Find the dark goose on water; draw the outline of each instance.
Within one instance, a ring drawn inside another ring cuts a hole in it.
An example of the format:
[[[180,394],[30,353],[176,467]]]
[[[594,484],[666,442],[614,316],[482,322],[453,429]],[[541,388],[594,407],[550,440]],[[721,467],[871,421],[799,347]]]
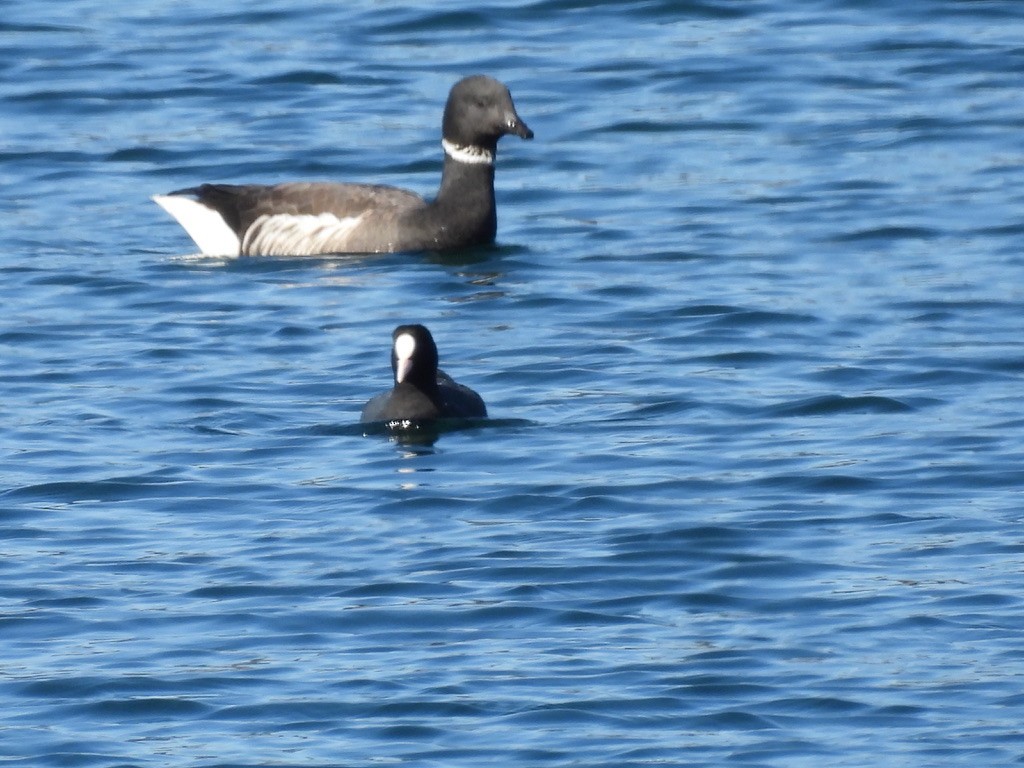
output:
[[[487,416],[486,406],[480,395],[468,387],[458,383],[438,368],[438,351],[430,331],[421,324],[397,326],[392,335],[391,363],[394,376],[394,388],[376,396],[363,407],[361,422],[411,422],[445,418],[482,418]]]
[[[205,184],[152,198],[179,222],[205,255],[221,256],[254,255],[280,256],[343,253],[366,253],[454,249],[493,242],[497,224],[494,191],[494,164],[498,139],[510,133],[529,140],[534,134],[518,116],[507,86],[492,78],[478,74],[458,81],[450,91],[443,115],[442,142],[445,157],[440,186],[436,197],[430,202],[409,191],[385,185],[302,182],[267,185]]]

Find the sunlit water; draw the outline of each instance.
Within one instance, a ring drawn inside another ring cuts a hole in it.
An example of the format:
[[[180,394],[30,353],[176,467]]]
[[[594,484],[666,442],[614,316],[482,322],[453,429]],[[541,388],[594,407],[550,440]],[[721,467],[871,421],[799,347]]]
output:
[[[694,2],[473,4],[101,3],[8,6],[0,23],[0,303],[0,481],[0,756],[11,766],[176,766],[509,765],[992,766],[1024,762],[1022,327],[1024,215],[1024,7],[1013,1],[903,3]],[[456,254],[312,259],[195,259],[188,238],[148,197],[202,181],[354,180],[393,183],[431,195],[439,178],[439,115],[450,84],[475,71],[505,80],[536,141],[503,140],[498,165],[498,244]],[[389,385],[389,332],[400,322],[424,322],[435,332],[445,369],[484,395],[493,420],[403,443],[357,424],[362,403]]]

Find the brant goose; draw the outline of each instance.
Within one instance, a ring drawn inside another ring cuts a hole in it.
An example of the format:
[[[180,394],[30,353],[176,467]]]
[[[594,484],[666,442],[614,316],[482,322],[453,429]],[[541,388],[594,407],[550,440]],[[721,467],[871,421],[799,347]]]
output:
[[[481,418],[487,416],[486,407],[481,397],[473,390],[458,383],[438,368],[438,351],[430,331],[421,324],[398,326],[393,333],[391,361],[395,385],[390,391],[376,395],[363,407],[361,422],[386,422],[390,425],[397,422],[404,427],[409,422],[442,418]]]
[[[321,183],[286,183],[272,186],[205,184],[152,198],[182,225],[204,254],[221,256],[260,255],[273,256],[437,250],[452,249],[493,242],[496,232],[494,164],[498,139],[509,133],[530,140],[534,134],[518,116],[507,86],[492,78],[480,74],[462,79],[452,87],[443,114],[442,141],[445,156],[439,191],[430,203],[410,191],[382,185]]]

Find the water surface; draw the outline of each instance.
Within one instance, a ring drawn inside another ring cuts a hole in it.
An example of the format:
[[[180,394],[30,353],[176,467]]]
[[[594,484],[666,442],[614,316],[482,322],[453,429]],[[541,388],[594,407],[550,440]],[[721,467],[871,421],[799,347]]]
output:
[[[0,552],[0,754],[10,765],[171,766],[511,765],[978,766],[1024,761],[1022,673],[1022,257],[1024,12],[1011,0],[906,4],[739,2],[401,4],[137,3],[130,8],[79,0],[60,6],[11,6],[0,23],[0,211],[7,235],[0,256]],[[233,260],[192,258],[190,241],[147,197],[202,181],[352,180],[392,183],[430,195],[438,184],[440,108],[453,81],[476,71],[507,81],[535,142],[502,141],[498,166],[499,234],[496,246],[452,254]],[[493,421],[406,444],[357,425],[361,404],[387,385],[389,332],[400,322],[425,322],[435,333],[445,368],[485,396]]]

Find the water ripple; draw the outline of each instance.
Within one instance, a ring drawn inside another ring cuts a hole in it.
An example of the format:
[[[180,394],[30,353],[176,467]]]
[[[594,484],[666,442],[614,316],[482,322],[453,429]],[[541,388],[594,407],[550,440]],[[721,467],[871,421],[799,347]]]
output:
[[[3,213],[0,446],[0,628],[3,759],[15,765],[263,765],[418,764],[859,766],[884,760],[905,765],[1009,765],[1024,754],[1015,670],[1020,655],[1020,291],[1019,9],[1009,1],[928,4],[663,2],[597,4],[560,0],[472,7],[358,2],[317,7],[86,6],[74,0],[63,23],[41,20],[31,3],[5,9],[0,155]],[[393,184],[433,195],[442,163],[438,135],[443,97],[456,77],[484,70],[507,81],[536,141],[502,141],[497,174],[498,244],[455,254],[259,259],[202,258],[147,196],[204,181],[279,181],[305,177]],[[359,407],[390,379],[386,340],[397,323],[425,321],[439,339],[443,364],[485,394],[492,419],[407,435],[358,425]]]

